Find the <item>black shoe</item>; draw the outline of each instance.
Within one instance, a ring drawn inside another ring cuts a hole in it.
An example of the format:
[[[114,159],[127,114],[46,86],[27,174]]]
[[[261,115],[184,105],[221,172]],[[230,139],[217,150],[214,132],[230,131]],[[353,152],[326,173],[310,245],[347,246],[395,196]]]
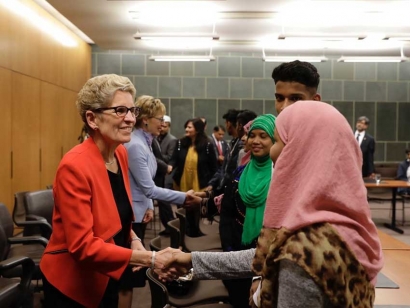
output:
[[[169,231],[165,229],[165,230],[159,232],[159,235],[164,236],[170,236],[170,232]]]

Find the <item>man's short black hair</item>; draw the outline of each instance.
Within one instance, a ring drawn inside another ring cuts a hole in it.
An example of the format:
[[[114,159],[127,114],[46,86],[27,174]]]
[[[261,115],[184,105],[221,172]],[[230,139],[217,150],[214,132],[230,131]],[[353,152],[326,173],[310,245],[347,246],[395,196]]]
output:
[[[241,110],[231,109],[230,109],[221,117],[225,120],[231,123],[235,126],[236,124],[237,117],[240,111]]]
[[[214,132],[218,132],[219,130],[223,130],[221,131],[225,132],[225,127],[222,125],[217,125],[215,126],[214,126],[213,130]]]
[[[406,154],[409,154],[410,153],[410,149],[406,149],[405,153],[406,151]]]
[[[249,121],[254,120],[257,116],[258,115],[254,112],[250,110],[244,109],[246,110],[241,110],[237,117],[237,123],[242,124],[240,125],[245,126]]]
[[[272,77],[276,85],[278,81],[286,82],[297,82],[304,85],[309,88],[313,88],[317,90],[320,80],[320,76],[315,66],[308,62],[296,60],[291,62],[281,64],[274,69],[272,73]]]

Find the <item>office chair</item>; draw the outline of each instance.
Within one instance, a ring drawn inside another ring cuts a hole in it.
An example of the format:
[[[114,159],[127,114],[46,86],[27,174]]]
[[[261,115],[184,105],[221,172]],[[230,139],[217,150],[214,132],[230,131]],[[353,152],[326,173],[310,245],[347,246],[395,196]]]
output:
[[[220,302],[228,302],[229,296],[227,291],[221,280],[201,280],[195,281],[194,279],[186,295],[173,295],[169,293],[165,284],[158,280],[156,276],[151,269],[147,269],[147,275],[151,292],[152,308],[175,307],[177,308],[182,307],[190,307],[195,305],[195,307],[208,308],[216,307],[221,308],[233,307],[228,304],[220,304]]]
[[[21,307],[30,307],[32,300],[32,294],[30,290],[30,285],[32,277],[34,270],[34,262],[28,257],[15,257],[7,259],[0,261],[0,307],[10,307],[14,308]],[[22,273],[20,280],[12,278],[6,278],[2,277],[3,272],[21,266],[22,268]],[[0,233],[5,231],[0,228]]]
[[[157,236],[150,241],[150,250],[153,251],[159,251],[168,247],[171,247],[170,243],[170,239],[169,237]]]
[[[27,256],[33,260],[35,265],[35,269],[33,275],[33,279],[37,280],[41,279],[41,274],[39,266],[40,260],[49,241],[45,238],[40,236],[14,237],[13,238],[14,226],[12,218],[6,206],[2,203],[0,203],[0,229],[4,232],[0,232],[0,243],[3,244],[0,251],[0,261],[3,260],[15,257]],[[4,269],[2,276],[7,278],[22,277],[23,268],[20,266],[5,270]],[[27,221],[23,224],[30,226],[40,226],[44,224],[44,222],[38,221]]]
[[[170,229],[171,247],[174,248],[181,249],[186,252],[195,251],[222,251],[221,244],[219,237],[216,239],[211,236],[192,237],[186,236],[184,230],[182,225],[181,227],[181,220],[178,218],[167,223]]]

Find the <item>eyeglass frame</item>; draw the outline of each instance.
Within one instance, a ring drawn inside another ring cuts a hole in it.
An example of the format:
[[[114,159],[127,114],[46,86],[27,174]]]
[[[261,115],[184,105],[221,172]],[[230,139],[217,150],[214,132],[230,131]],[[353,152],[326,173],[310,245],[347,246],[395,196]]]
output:
[[[165,121],[164,117],[161,118],[152,116],[152,117],[149,118],[154,118],[158,120],[162,123],[166,122]]]
[[[117,106],[115,107],[103,107],[92,110],[95,112],[101,112],[105,110],[114,110],[114,113],[119,117],[124,117],[129,113],[127,112],[131,112],[131,116],[132,115],[137,118],[140,113],[141,108],[136,106],[128,108],[129,107],[123,106]],[[127,110],[125,114],[123,115],[119,115],[117,109],[120,108],[126,108]],[[130,111],[134,108],[134,112]]]

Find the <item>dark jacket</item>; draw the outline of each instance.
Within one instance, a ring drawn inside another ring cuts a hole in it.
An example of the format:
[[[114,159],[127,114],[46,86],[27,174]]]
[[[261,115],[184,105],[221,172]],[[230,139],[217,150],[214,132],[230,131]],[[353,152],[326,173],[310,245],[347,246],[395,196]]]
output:
[[[363,156],[362,175],[364,177],[368,177],[373,173],[375,172],[374,166],[374,162],[375,142],[374,138],[370,135],[366,133],[365,133],[364,137],[360,146]]]
[[[216,172],[218,167],[216,158],[214,152],[214,148],[211,142],[207,142],[206,146],[201,149],[197,150],[198,156],[198,162],[197,167],[199,183],[199,186],[201,189],[207,187],[209,181]],[[179,187],[184,168],[185,162],[188,151],[189,146],[184,146],[180,139],[177,143],[169,164],[172,165],[175,172],[172,178]]]
[[[231,181],[231,177],[237,166],[238,157],[239,151],[243,148],[243,144],[239,138],[236,138],[231,140],[230,144],[229,151],[225,157],[222,167],[217,171],[207,185],[211,185],[217,193],[222,193],[226,185]]]
[[[410,160],[407,159],[402,162],[399,165],[397,173],[397,179],[399,180],[408,181],[407,174],[407,169],[409,168],[410,164]],[[410,194],[410,188],[398,188],[397,192],[400,194]]]
[[[168,168],[168,164],[163,160],[165,160],[161,152],[161,149],[159,144],[156,138],[154,138],[152,142],[152,150],[157,162],[157,170],[154,178],[154,182],[156,186],[160,187],[164,187],[165,177],[167,173]]]

